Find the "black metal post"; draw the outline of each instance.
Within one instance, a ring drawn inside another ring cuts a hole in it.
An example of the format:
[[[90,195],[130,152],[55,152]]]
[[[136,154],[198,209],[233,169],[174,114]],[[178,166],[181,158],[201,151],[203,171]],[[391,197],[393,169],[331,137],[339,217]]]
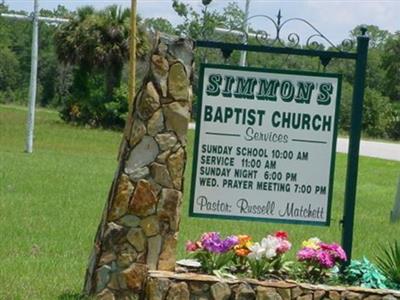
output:
[[[342,241],[342,245],[348,257],[348,262],[350,262],[352,253],[353,235],[357,182],[358,172],[359,152],[361,132],[362,122],[362,110],[363,106],[365,82],[368,50],[369,39],[366,35],[366,29],[362,29],[362,35],[357,38],[357,52],[355,76],[355,81],[353,95],[351,118],[351,124],[349,144],[347,164],[347,170],[345,196],[343,220]]]

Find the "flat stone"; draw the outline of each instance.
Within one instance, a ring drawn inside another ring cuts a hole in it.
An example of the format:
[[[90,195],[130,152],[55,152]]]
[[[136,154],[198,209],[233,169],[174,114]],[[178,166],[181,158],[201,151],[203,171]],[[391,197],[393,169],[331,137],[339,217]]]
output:
[[[187,69],[187,74],[191,74],[191,69],[193,62],[193,58],[194,54],[193,49],[193,42],[189,41],[190,40],[186,40],[180,43],[171,43],[168,48],[168,52],[171,56],[176,58],[180,60],[179,61],[183,63]]]
[[[126,229],[124,227],[117,224],[113,222],[108,222],[110,223],[107,223],[103,238],[103,244],[106,250],[107,249],[111,249],[116,245],[124,238],[126,233]]]
[[[184,65],[181,63],[174,63],[170,68],[168,79],[168,83],[169,93],[175,100],[181,100],[188,101],[189,99],[188,88],[190,84]]]
[[[362,294],[348,291],[346,291],[342,293],[342,298],[350,300],[359,300],[363,299],[363,295]]]
[[[132,263],[136,261],[137,256],[137,252],[135,250],[131,245],[127,243],[123,243],[122,245],[118,245],[118,249],[117,264],[119,268],[125,268],[129,267]]]
[[[153,190],[156,195],[158,195],[162,189],[162,186],[155,182],[153,178],[150,177],[148,181],[149,181],[152,186]]]
[[[228,300],[230,297],[232,292],[228,284],[223,282],[217,282],[211,286],[211,294],[214,300]]]
[[[147,299],[152,300],[164,300],[167,294],[169,287],[171,283],[170,280],[162,278],[150,278],[147,283],[146,292],[147,290]]]
[[[155,182],[163,187],[172,188],[173,186],[172,180],[168,170],[167,166],[157,163],[153,163],[150,167],[150,173]]]
[[[134,169],[136,170],[129,170],[132,171],[129,175],[129,179],[133,181],[134,182],[136,182],[147,177],[150,173],[150,171],[148,167],[146,165],[145,167]]]
[[[303,294],[303,292],[301,288],[299,287],[295,287],[291,289],[292,299],[296,299],[299,296]]]
[[[131,200],[129,204],[128,211],[132,214],[142,217],[147,216],[154,213],[156,207],[157,199],[152,186],[147,180],[141,179],[137,184],[135,191]]]
[[[172,151],[168,150],[163,152],[157,157],[156,162],[162,164],[166,164],[168,158],[171,153],[171,152]]]
[[[326,292],[327,291],[322,290],[318,290],[314,292],[314,298],[312,299],[316,300],[320,300],[325,296]]]
[[[189,288],[192,299],[194,295],[200,297],[206,295],[210,290],[210,286],[208,283],[200,282],[189,282]]]
[[[158,261],[161,249],[162,237],[159,235],[156,236],[148,238],[148,249],[146,262],[149,268],[149,270],[155,270],[157,269]]]
[[[256,300],[282,300],[282,297],[277,293],[276,289],[272,288],[265,287],[261,286],[257,286],[256,289]]]
[[[254,291],[249,285],[245,284],[240,284],[236,292],[235,299],[236,300],[250,300],[255,299],[256,295]]]
[[[329,291],[329,299],[334,300],[341,300],[341,296],[339,292],[335,291]]]
[[[176,190],[164,188],[162,189],[160,199],[157,208],[157,213],[160,219],[168,222],[172,230],[177,231],[179,224],[179,210],[182,199],[182,193]]]
[[[162,133],[164,134],[160,134],[156,135],[155,139],[157,142],[161,150],[164,151],[168,150],[174,147],[177,143],[177,138],[175,134],[171,133]]]
[[[142,290],[144,285],[145,280],[147,277],[148,270],[146,265],[142,264],[134,263],[127,269],[122,272],[123,275],[128,289],[138,292]]]
[[[171,271],[171,272],[175,270],[176,261],[177,239],[176,235],[168,235],[167,237],[166,235],[162,248],[162,250],[159,256],[158,269],[160,270],[167,271]]]
[[[132,147],[136,146],[141,139],[143,138],[146,133],[146,128],[144,124],[139,118],[135,118],[133,121],[131,132],[131,135],[129,139],[129,145]]]
[[[154,236],[158,234],[160,229],[160,226],[158,217],[153,215],[145,218],[141,220],[140,226],[141,226],[144,232],[147,237]]]
[[[104,265],[102,266],[96,270],[96,291],[97,293],[103,290],[107,285],[110,279],[110,277],[111,267],[107,265]]]
[[[141,228],[133,228],[128,232],[127,237],[127,239],[130,244],[137,250],[135,251],[141,252],[145,250],[146,246],[146,238]]]
[[[185,163],[185,152],[181,146],[175,153],[174,153],[169,156],[167,164],[169,172],[171,176],[174,188],[180,190],[182,189],[182,182],[183,174]]]
[[[278,293],[282,298],[284,300],[291,300],[291,290],[288,288],[278,288],[276,289]]]
[[[170,288],[167,295],[166,300],[189,300],[190,298],[190,294],[188,288],[187,283],[183,282],[178,282],[180,283],[175,283],[171,284]]]
[[[116,255],[112,252],[103,252],[99,260],[99,263],[97,264],[101,265],[99,266],[109,264],[116,259]]]
[[[308,294],[306,295],[300,296],[296,299],[299,300],[313,300],[313,296],[312,294]]]
[[[169,68],[169,64],[167,60],[163,57],[158,55],[153,55],[152,58],[151,68],[155,81],[160,89],[162,97],[167,97],[167,80]]]
[[[161,98],[160,102],[162,103],[160,104],[167,104],[171,103],[175,101],[173,98],[167,97],[165,98]]]
[[[388,294],[389,295],[385,295],[383,298],[382,296],[382,300],[395,300],[399,299],[397,298],[392,295]]]
[[[164,129],[164,117],[161,109],[158,109],[148,121],[147,126],[147,132],[150,136],[154,136]]]
[[[190,118],[189,105],[188,103],[173,102],[169,104],[163,105],[163,110],[165,119],[166,129],[175,132],[182,145],[186,145],[186,137]]]
[[[118,280],[118,276],[116,272],[112,273],[111,272],[110,280],[107,286],[109,289],[114,290],[119,290],[120,288],[120,286]]]
[[[370,295],[365,298],[363,299],[366,300],[381,300],[382,298],[382,296],[376,295]]]
[[[122,174],[118,181],[118,185],[116,193],[112,202],[111,208],[108,214],[108,221],[113,221],[120,218],[122,216],[127,212],[130,197],[131,197],[134,187],[125,174]]]
[[[113,293],[108,289],[105,289],[96,295],[96,299],[101,300],[114,300],[116,299]]]
[[[127,174],[132,174],[136,169],[141,168],[145,166],[154,161],[158,154],[159,150],[157,142],[151,137],[146,135],[143,138],[137,146],[132,150],[126,163],[125,170]]]
[[[144,120],[148,120],[153,114],[160,106],[160,101],[159,96],[152,82],[148,82],[145,89],[142,94],[139,98],[137,104],[137,111],[140,117]]]
[[[167,55],[168,47],[164,42],[160,42],[157,49],[159,54],[164,57]]]
[[[127,227],[137,227],[139,225],[140,221],[140,220],[137,216],[131,215],[128,214],[121,218],[118,222],[120,224]]]

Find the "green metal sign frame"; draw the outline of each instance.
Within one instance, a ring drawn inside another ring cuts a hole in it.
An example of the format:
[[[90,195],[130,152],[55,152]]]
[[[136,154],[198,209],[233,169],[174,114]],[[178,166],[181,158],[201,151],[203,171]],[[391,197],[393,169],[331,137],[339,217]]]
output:
[[[199,154],[198,152],[200,140],[201,122],[198,122],[196,128],[192,172],[191,189],[189,207],[189,216],[192,217],[241,220],[262,221],[277,223],[300,224],[329,226],[330,222],[334,175],[336,152],[337,130],[340,102],[342,74],[324,73],[307,71],[285,70],[247,67],[243,67],[217,64],[200,64],[199,91],[199,96],[197,100],[198,106],[200,108],[202,107],[203,97],[202,91],[203,87],[204,71],[207,68],[222,70],[236,70],[251,71],[257,73],[301,75],[317,77],[336,78],[338,81],[338,87],[336,97],[333,131],[333,137],[331,153],[331,163],[329,173],[329,179],[327,211],[327,218],[326,222],[313,221],[291,220],[249,217],[205,214],[201,214],[194,212],[195,191],[194,187],[196,184]],[[198,109],[197,114],[197,120],[202,120],[202,110]]]
[[[252,45],[200,40],[195,42],[196,47],[201,48],[209,48],[220,49],[225,57],[229,57],[232,52],[237,50],[253,52],[270,53],[279,55],[286,54],[313,57],[319,57],[323,65],[326,66],[332,58],[352,60],[356,62],[355,69],[355,77],[352,101],[351,124],[349,135],[349,144],[347,162],[347,168],[345,192],[343,218],[340,222],[342,223],[342,239],[341,243],[348,256],[348,263],[351,259],[353,240],[354,221],[356,198],[358,173],[360,141],[362,121],[362,110],[364,98],[365,82],[368,50],[369,38],[366,34],[366,29],[362,28],[361,33],[357,38],[357,46],[355,52],[337,51],[294,48],[295,47],[286,47],[281,43],[279,47],[267,45]],[[277,29],[277,36],[274,41],[281,42],[279,34],[281,27],[285,24],[280,22],[280,13],[277,24],[273,21]],[[318,30],[318,36],[328,41]],[[306,21],[309,25],[316,29]]]

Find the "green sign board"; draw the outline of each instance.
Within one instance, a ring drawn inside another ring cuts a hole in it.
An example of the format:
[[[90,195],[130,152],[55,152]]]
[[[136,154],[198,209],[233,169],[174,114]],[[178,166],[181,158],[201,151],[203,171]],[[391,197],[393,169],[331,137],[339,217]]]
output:
[[[291,223],[306,223],[320,225],[329,225],[333,182],[341,76],[336,74],[264,69],[201,64],[195,149],[190,206],[190,216],[204,217],[264,220]]]

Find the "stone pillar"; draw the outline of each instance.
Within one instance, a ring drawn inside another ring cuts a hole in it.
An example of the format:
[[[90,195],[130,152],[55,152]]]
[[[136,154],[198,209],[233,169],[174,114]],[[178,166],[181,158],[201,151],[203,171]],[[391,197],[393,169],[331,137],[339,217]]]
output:
[[[84,294],[104,299],[137,299],[142,292],[148,270],[174,270],[176,249],[183,189],[183,178],[186,161],[186,137],[190,115],[192,93],[191,86],[193,59],[193,43],[188,40],[162,36],[156,38],[155,45],[150,56],[149,70],[131,108],[120,151],[119,164],[95,239],[94,247],[87,269],[84,288]]]

